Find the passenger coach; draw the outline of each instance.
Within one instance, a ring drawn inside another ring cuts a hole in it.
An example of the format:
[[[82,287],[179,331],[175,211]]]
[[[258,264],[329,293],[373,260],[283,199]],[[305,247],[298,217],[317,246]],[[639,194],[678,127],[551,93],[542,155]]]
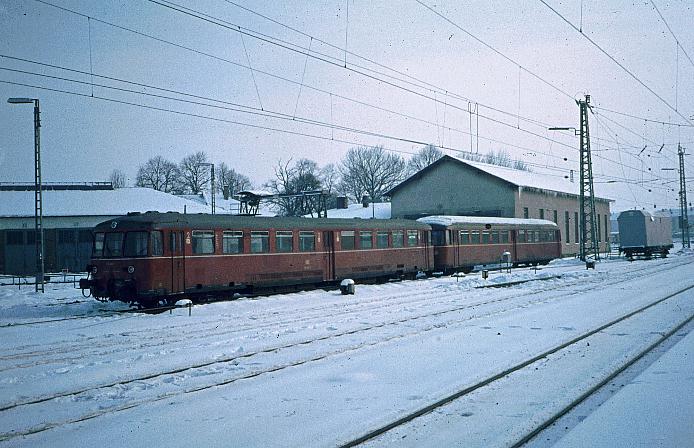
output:
[[[79,282],[83,289],[89,288],[93,297],[152,305],[162,300],[173,301],[182,296],[207,296],[237,291],[248,292],[256,288],[328,283],[349,277],[356,279],[415,275],[419,271],[431,271],[433,267],[433,250],[429,244],[431,226],[408,220],[379,220],[248,217],[224,215],[189,215],[147,212],[133,214],[101,223],[95,229],[92,261],[88,269],[92,278]]]
[[[475,265],[499,263],[504,253],[508,252],[509,260],[514,266],[523,265],[545,264],[553,259],[561,257],[561,244],[560,231],[555,223],[548,220],[489,217],[453,216],[431,216],[418,219],[418,221],[432,226],[432,244],[434,248],[434,264],[437,270],[448,272],[460,270],[466,273],[471,271]]]

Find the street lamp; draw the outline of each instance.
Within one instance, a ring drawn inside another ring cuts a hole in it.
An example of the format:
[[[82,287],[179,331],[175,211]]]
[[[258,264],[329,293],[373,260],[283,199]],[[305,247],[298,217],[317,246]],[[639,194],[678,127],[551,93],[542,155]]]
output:
[[[9,98],[7,103],[14,104],[34,104],[34,152],[35,196],[35,238],[36,274],[35,291],[44,292],[44,277],[45,273],[44,258],[44,235],[42,219],[42,187],[41,172],[40,149],[40,115],[39,100],[30,98]]]
[[[210,166],[211,168],[211,208],[212,214],[215,214],[215,176],[214,163],[204,162],[202,162],[197,164],[197,166]]]

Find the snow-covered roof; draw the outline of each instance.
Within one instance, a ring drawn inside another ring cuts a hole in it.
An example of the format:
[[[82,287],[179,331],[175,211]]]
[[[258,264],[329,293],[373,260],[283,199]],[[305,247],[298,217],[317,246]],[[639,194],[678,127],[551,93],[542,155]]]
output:
[[[569,194],[577,196],[580,194],[580,184],[577,182],[573,182],[559,174],[550,174],[533,171],[518,170],[513,168],[466,160],[446,155],[441,158],[437,161],[412,176],[388,192],[390,195],[402,185],[411,181],[418,177],[421,173],[447,160],[465,164],[512,184],[522,188],[530,188]],[[608,200],[601,197],[597,199]]]
[[[455,224],[480,224],[503,225],[542,225],[557,226],[554,222],[546,220],[540,219],[507,218],[499,217],[462,216],[453,216],[440,215],[436,216],[429,216],[417,219],[417,221],[428,224],[448,226]]]
[[[42,192],[43,206],[43,216],[47,217],[72,216],[120,216],[132,212],[158,211],[162,212],[173,211],[182,213],[185,209],[189,213],[210,213],[210,207],[199,203],[166,193],[147,188],[132,187],[109,190],[46,190]],[[0,217],[27,217],[34,216],[34,191],[0,191]]]
[[[371,204],[367,207],[363,207],[362,203],[352,204],[345,209],[328,209],[327,214],[328,218],[356,218],[369,219],[373,218],[380,219],[391,219],[391,204],[388,202],[384,202],[380,203],[375,203]]]

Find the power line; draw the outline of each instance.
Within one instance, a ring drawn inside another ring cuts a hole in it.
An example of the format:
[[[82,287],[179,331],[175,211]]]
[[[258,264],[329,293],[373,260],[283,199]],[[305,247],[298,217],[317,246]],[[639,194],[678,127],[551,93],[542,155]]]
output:
[[[643,117],[621,112],[598,106],[593,106],[594,109],[596,109],[635,119],[642,121],[650,122],[669,126],[676,127],[674,126],[681,127],[694,127],[689,124],[676,123],[664,121]]]
[[[587,35],[581,31],[576,26],[560,13],[552,7],[544,0],[538,0],[546,6],[559,17],[593,45],[628,74],[642,86],[659,99],[663,103],[672,110],[684,120],[691,125],[694,126],[694,124],[667,101],[651,88],[647,85],[631,71],[594,41]]]

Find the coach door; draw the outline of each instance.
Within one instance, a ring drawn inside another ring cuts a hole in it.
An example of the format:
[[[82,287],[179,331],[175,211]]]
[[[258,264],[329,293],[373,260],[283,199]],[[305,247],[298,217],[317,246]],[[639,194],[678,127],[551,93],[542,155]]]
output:
[[[180,231],[172,231],[169,235],[169,246],[171,258],[171,293],[177,293],[184,292],[185,288],[185,265],[184,242],[184,232]]]
[[[324,281],[330,281],[335,280],[335,231],[324,231],[323,234],[324,260]]]

